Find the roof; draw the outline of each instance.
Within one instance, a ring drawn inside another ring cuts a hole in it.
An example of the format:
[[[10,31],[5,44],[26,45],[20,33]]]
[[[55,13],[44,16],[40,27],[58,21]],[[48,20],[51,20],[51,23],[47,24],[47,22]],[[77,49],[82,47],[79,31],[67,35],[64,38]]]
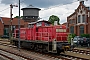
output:
[[[34,5],[29,5],[28,7],[24,8],[23,8],[20,10],[27,9],[35,9],[42,10],[38,8],[33,6]]]
[[[5,17],[1,17],[4,24],[5,25],[10,25],[10,18]],[[18,18],[13,18],[12,23],[12,25],[18,25]],[[21,19],[20,21],[20,25],[24,25],[24,20]]]
[[[85,1],[81,1],[77,9],[79,9],[80,6],[84,6],[82,7],[86,9],[86,10],[90,10],[90,7],[85,5],[84,2]]]
[[[39,21],[28,23],[29,24],[35,24],[39,22],[46,22],[51,24],[51,23],[45,20],[37,20]]]
[[[90,7],[85,7],[89,10],[90,10]]]
[[[4,22],[2,20],[2,18],[0,16],[0,20],[3,25]]]
[[[69,17],[68,15],[68,18],[74,15],[75,13],[76,12],[72,13]]]
[[[61,25],[63,25],[67,26],[67,22],[66,22]]]
[[[74,10],[76,11],[69,16],[68,17],[68,18],[74,15],[75,13],[76,15],[76,12],[82,5],[84,9],[85,7],[85,9],[90,11],[90,7],[87,7],[84,3],[84,1],[80,1],[80,3],[78,7],[76,7],[78,8]]]

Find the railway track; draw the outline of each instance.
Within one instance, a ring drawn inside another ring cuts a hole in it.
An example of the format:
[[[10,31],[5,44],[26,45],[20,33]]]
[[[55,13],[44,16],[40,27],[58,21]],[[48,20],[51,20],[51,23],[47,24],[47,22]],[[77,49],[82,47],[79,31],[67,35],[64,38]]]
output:
[[[33,60],[29,57],[27,57],[22,54],[19,53],[11,50],[10,49],[6,49],[0,48],[0,55],[4,57],[5,58],[9,59],[10,60]],[[8,42],[10,41],[6,41],[0,40],[0,45],[7,46],[11,48],[16,48],[16,46],[10,45]],[[5,43],[6,42],[8,43]],[[9,57],[9,55],[10,55],[10,56]]]
[[[23,58],[23,59],[30,60],[74,60],[72,59],[77,60],[90,60],[86,58],[78,57],[74,56],[65,54],[61,54],[57,56],[56,54],[52,54],[48,53],[50,54],[36,52],[29,50],[24,49],[20,49],[20,51],[17,50],[17,47],[6,43],[0,42],[0,45],[11,47],[8,49],[0,48],[0,50],[10,53]],[[9,59],[13,60],[13,58],[11,59],[12,58],[7,56],[5,57]],[[3,54],[2,56],[4,56]],[[5,42],[5,41],[4,40],[4,42]],[[17,51],[14,51],[15,50]],[[74,53],[74,50],[73,51]],[[14,60],[15,60],[15,59],[14,58]]]
[[[14,60],[14,59],[5,55],[0,53],[0,57],[1,55],[3,60],[5,59],[9,60],[7,59],[13,60]],[[3,59],[3,57],[4,57],[4,58]]]
[[[9,60],[24,60],[26,59],[20,56],[18,56],[9,52],[5,51],[1,49],[0,50],[0,55],[8,59]]]
[[[51,58],[52,60],[90,60],[85,58],[77,57],[76,56],[66,55],[66,54],[60,54],[60,55],[57,55],[57,54],[52,54],[52,53],[40,53],[40,52],[34,52],[34,51],[31,51],[31,53],[36,55],[40,55],[40,56],[45,57],[48,59],[48,57]],[[30,52],[30,51],[27,51],[27,52]],[[26,50],[25,50],[26,51]]]
[[[76,48],[70,51],[71,52],[78,53],[88,55],[90,55],[90,49],[84,49]]]

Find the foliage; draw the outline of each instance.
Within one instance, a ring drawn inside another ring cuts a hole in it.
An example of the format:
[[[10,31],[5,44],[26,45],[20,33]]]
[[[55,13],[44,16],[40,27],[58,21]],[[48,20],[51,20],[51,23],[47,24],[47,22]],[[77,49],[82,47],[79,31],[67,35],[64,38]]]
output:
[[[59,17],[58,17],[54,15],[53,15],[51,16],[50,16],[48,21],[52,23],[54,26],[54,21],[57,21],[58,26],[60,24],[59,21],[60,20]]]
[[[16,16],[16,17],[13,18],[20,18],[18,17],[20,16]],[[23,17],[23,16],[19,17],[21,18]]]
[[[71,38],[73,38],[77,35],[75,34],[68,34],[68,38],[67,39],[70,44],[71,42]]]
[[[69,43],[70,43],[72,36],[71,34],[68,34],[68,38],[67,39]]]
[[[73,39],[76,35],[77,34],[71,34],[72,36]]]
[[[82,37],[90,38],[90,34],[81,34],[81,38]]]

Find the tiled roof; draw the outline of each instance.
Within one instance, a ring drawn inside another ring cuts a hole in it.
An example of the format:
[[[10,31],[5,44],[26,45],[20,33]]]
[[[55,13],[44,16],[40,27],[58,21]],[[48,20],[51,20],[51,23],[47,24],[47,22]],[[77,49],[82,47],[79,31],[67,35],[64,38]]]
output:
[[[3,20],[4,25],[10,25],[10,18],[4,17],[2,17],[2,22]],[[18,18],[13,18],[12,23],[12,25],[18,25]],[[24,20],[21,19],[20,21],[20,25],[24,25]]]

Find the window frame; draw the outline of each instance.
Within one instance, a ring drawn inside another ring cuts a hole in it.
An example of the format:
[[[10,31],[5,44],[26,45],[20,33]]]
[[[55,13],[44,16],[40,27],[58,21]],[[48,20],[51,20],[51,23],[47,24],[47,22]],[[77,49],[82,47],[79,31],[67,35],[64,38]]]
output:
[[[74,33],[74,26],[70,26],[70,33]]]
[[[80,23],[81,19],[81,15],[78,15],[78,23]]]
[[[84,34],[84,26],[82,25],[80,26],[79,27],[79,31],[80,35],[83,34]]]
[[[86,19],[86,16],[84,15],[82,15],[82,22],[84,23]]]

